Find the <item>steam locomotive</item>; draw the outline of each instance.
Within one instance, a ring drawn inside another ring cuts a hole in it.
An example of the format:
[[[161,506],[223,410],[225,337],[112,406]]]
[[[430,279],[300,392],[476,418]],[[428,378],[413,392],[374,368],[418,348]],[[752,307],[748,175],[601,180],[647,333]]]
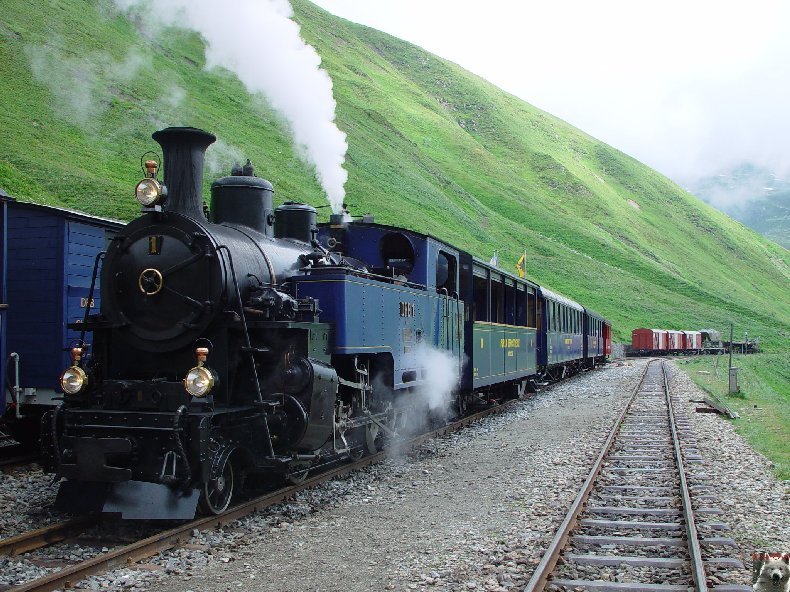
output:
[[[145,177],[135,188],[142,214],[119,232],[95,262],[94,283],[100,266],[101,310],[73,326],[82,333],[71,351],[72,363],[60,377],[65,401],[42,418],[42,446],[48,468],[61,479],[56,505],[64,510],[119,512],[126,518],[192,518],[198,507],[206,514],[223,513],[246,481],[302,479],[315,467],[373,452],[418,424],[446,421],[450,415],[465,413],[469,405],[523,394],[539,382],[604,361],[611,349],[611,326],[605,319],[576,303],[476,259],[464,251],[427,235],[376,223],[369,217],[347,223],[340,214],[318,226],[314,207],[289,201],[274,210],[272,185],[255,175],[249,162],[211,185],[210,209],[204,210],[201,194],[204,153],[216,137],[195,128],[169,128],[152,134],[164,153],[164,182],[159,182],[159,163],[147,160]]]

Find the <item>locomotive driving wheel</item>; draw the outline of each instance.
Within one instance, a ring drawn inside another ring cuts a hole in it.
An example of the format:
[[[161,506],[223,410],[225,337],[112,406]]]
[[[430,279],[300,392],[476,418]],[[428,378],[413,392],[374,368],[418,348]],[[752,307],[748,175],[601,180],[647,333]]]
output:
[[[230,504],[234,494],[234,489],[235,483],[233,466],[229,458],[225,458],[221,467],[217,473],[216,477],[211,478],[202,486],[199,501],[200,508],[205,514],[212,515],[217,515],[226,511]]]

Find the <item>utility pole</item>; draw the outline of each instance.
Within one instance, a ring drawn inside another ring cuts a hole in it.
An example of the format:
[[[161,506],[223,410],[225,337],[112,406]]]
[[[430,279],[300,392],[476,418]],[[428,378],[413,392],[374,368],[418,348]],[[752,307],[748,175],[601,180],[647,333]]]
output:
[[[738,384],[737,375],[739,368],[733,368],[732,365],[733,334],[733,323],[731,323],[730,351],[729,356],[729,371],[728,375],[729,381],[729,394],[739,393],[739,388]]]

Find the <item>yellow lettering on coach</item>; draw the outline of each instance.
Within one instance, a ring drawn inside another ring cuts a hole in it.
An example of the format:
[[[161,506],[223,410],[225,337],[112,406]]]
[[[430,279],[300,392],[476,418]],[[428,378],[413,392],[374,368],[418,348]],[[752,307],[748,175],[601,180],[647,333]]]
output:
[[[504,349],[507,348],[520,348],[520,338],[507,338],[509,339],[501,338],[500,341],[500,347]]]

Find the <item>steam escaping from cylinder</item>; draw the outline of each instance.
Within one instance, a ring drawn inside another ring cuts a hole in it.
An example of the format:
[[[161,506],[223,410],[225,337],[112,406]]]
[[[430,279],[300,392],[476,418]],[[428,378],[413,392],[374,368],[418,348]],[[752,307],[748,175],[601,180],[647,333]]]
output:
[[[232,0],[220,7],[212,0],[158,0],[154,3],[147,0],[113,0],[119,8],[126,10],[134,6],[147,7],[144,19],[157,18],[165,25],[192,29],[200,34],[206,42],[206,68],[223,67],[235,73],[250,92],[263,94],[274,109],[284,117],[291,129],[298,155],[315,168],[317,178],[327,196],[333,211],[339,214],[342,210],[347,172],[343,167],[347,148],[346,135],[336,126],[336,103],[333,97],[332,82],[327,72],[320,67],[321,60],[316,51],[301,39],[299,25],[292,20],[293,10],[288,0]]]
[[[449,407],[459,383],[460,375],[459,359],[449,351],[435,348],[423,344],[417,347],[417,357],[421,360],[425,374],[424,383],[416,390],[430,412],[446,411]]]

